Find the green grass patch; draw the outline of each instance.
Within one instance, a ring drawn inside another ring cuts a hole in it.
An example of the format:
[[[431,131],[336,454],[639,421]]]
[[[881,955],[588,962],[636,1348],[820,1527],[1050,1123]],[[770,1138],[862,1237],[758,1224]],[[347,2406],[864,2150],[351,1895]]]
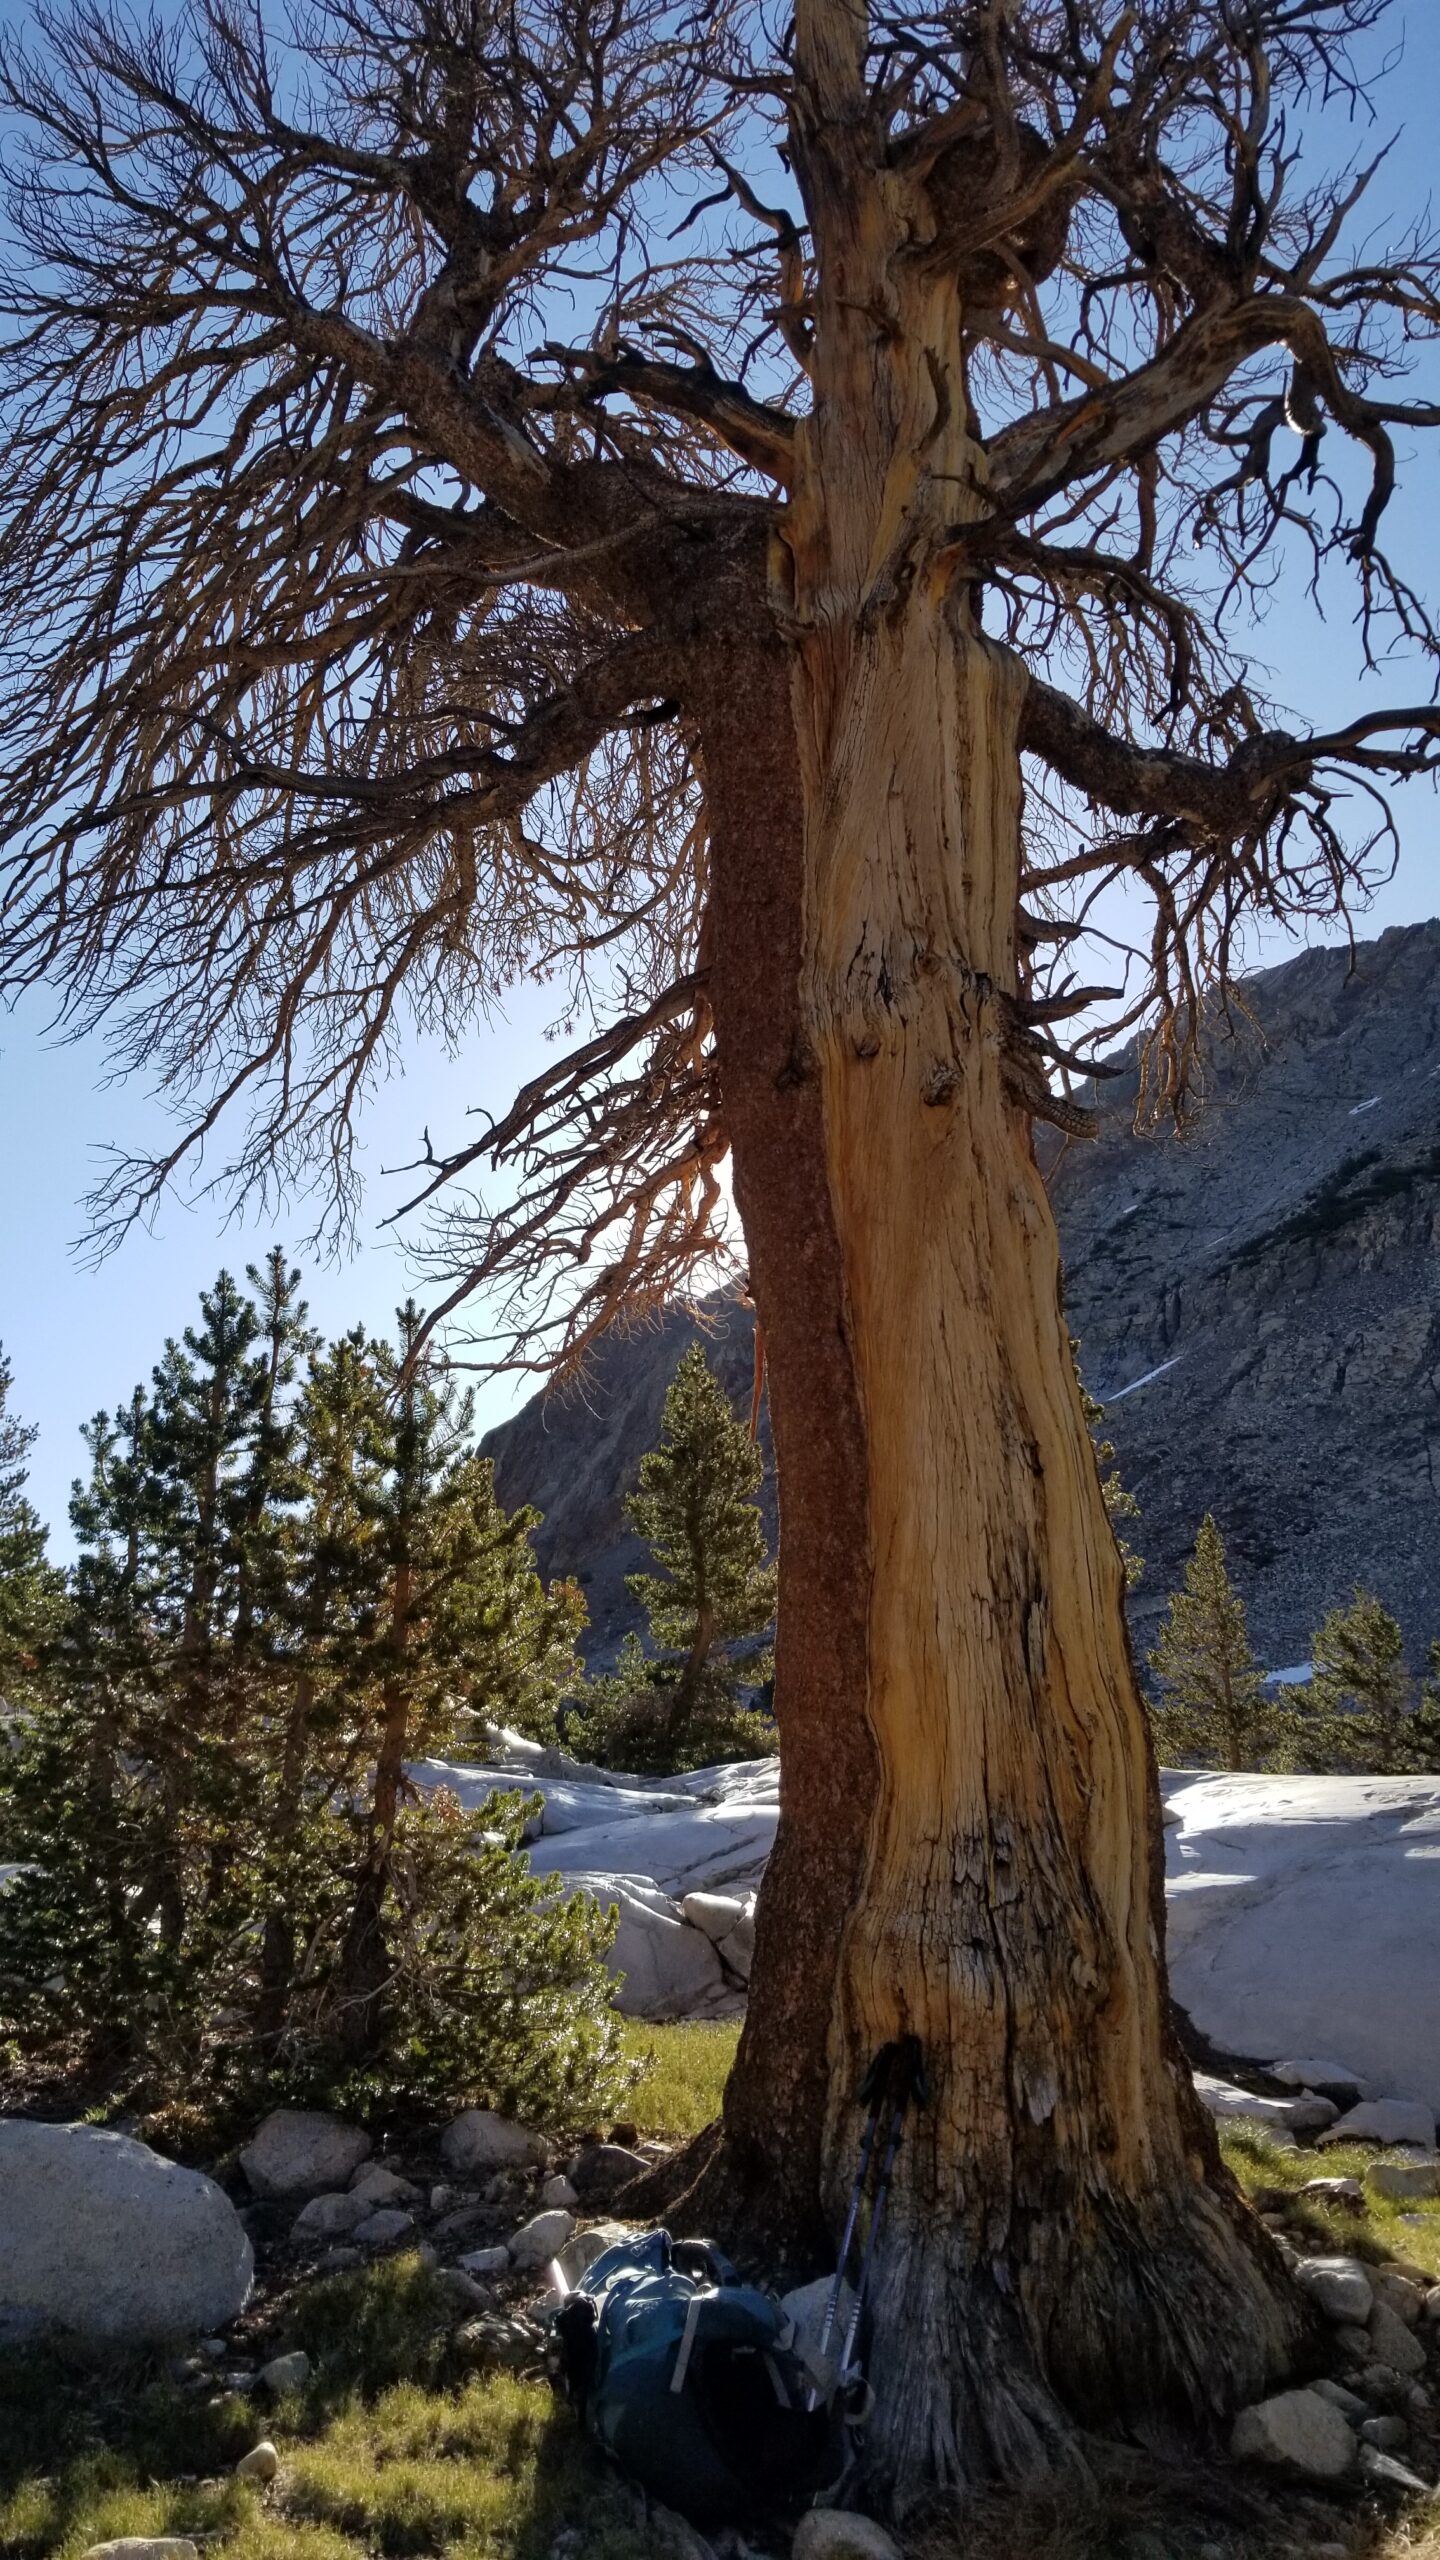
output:
[[[642,2065],[631,2103],[633,2116],[643,2135],[660,2140],[683,2141],[700,2131],[719,2114],[724,2087],[733,2062],[740,2030],[739,2022],[651,2025],[627,2020],[624,2031],[625,2058]]]
[[[1288,2220],[1313,2241],[1316,2251],[1346,2253],[1373,2261],[1405,2260],[1440,2282],[1440,2200],[1398,2203],[1366,2193],[1359,2206],[1302,2197],[1298,2190],[1317,2177],[1348,2177],[1364,2183],[1365,2171],[1378,2156],[1372,2146],[1337,2145],[1321,2150],[1284,2151],[1262,2134],[1226,2126],[1220,2134],[1223,2156],[1247,2194],[1256,2200],[1282,2199]]]

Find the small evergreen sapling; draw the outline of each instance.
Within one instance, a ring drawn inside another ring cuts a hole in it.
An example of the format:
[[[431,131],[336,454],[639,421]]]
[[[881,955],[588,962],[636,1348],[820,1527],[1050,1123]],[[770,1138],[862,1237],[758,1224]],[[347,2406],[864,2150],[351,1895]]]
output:
[[[634,1635],[627,1639],[615,1675],[591,1682],[584,1708],[569,1730],[578,1748],[602,1763],[664,1773],[772,1751],[775,1733],[767,1718],[741,1703],[740,1661],[750,1683],[761,1683],[769,1673],[770,1655],[759,1643],[774,1615],[777,1571],[767,1557],[763,1518],[754,1498],[763,1477],[763,1455],[696,1343],[683,1355],[665,1399],[659,1445],[641,1460],[637,1489],[626,1500],[627,1517],[648,1542],[658,1571],[630,1575],[627,1586],[645,1607],[656,1658],[648,1658]],[[751,1647],[738,1661],[735,1647]]]
[[[1195,1761],[1237,1772],[1276,1765],[1283,1752],[1291,1720],[1265,1689],[1262,1668],[1251,1651],[1244,1603],[1228,1576],[1223,1539],[1213,1516],[1206,1513],[1185,1571],[1182,1589],[1170,1596],[1166,1617],[1148,1661],[1162,1694],[1151,1710],[1157,1750],[1163,1763]]]
[[[1417,1707],[1414,1682],[1406,1664],[1402,1628],[1375,1593],[1357,1585],[1350,1603],[1329,1611],[1312,1640],[1312,1676],[1308,1685],[1288,1693],[1298,1715],[1306,1766],[1374,1775],[1416,1772],[1440,1767],[1440,1721],[1428,1690]]]

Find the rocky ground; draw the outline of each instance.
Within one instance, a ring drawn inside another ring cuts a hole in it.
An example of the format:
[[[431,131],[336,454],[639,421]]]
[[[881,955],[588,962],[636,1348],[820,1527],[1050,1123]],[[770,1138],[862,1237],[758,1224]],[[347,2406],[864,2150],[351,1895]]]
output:
[[[570,2278],[624,2223],[624,2185],[659,2148],[633,2123],[564,2153],[527,2128],[470,2108],[446,2126],[377,2144],[357,2124],[281,2110],[217,2168],[216,2192],[254,2256],[248,2295],[223,2325],[182,2349],[117,2336],[108,2309],[87,2363],[62,2362],[38,2323],[25,2356],[0,2352],[0,2550],[14,2560],[223,2560],[642,2560],[782,2560],[900,2560],[900,2546],[857,2518],[812,2519],[707,2541],[602,2467],[540,2381],[556,2275]],[[1174,2483],[1138,2456],[1099,2465],[1094,2493],[1030,2529],[977,2518],[964,2536],[922,2520],[902,2541],[907,2560],[1176,2560],[1438,2560],[1440,2525],[1440,2172],[1429,2124],[1362,2099],[1348,2065],[1303,2057],[1262,2089],[1202,2080],[1230,2159],[1322,2317],[1314,2369],[1235,2420],[1225,2459]],[[144,2264],[178,2195],[155,2184],[110,2207],[109,2255],[134,2271]],[[90,2157],[141,2147],[90,2128],[39,2127],[55,2147],[77,2134]],[[37,2218],[36,2194],[6,2181],[6,2222]],[[75,2187],[53,2247],[74,2260]]]

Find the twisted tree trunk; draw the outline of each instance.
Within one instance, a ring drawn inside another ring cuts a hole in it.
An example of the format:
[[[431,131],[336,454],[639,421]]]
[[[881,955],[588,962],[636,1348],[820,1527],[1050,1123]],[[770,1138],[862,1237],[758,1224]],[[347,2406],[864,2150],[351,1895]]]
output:
[[[882,172],[852,225],[832,214],[810,418],[776,565],[776,642],[717,672],[702,724],[714,838],[717,1041],[757,1307],[766,1337],[780,1496],[781,1827],[761,1901],[749,2016],[703,2198],[774,2249],[833,2251],[860,2132],[852,2096],[871,2053],[902,2032],[921,2039],[934,2092],[901,2153],[873,2294],[873,2484],[893,2501],[989,2476],[1028,2481],[1069,2463],[1081,2427],[1206,2421],[1287,2368],[1305,2325],[1282,2264],[1226,2177],[1170,2030],[1162,1957],[1163,1885],[1157,1788],[1123,1620],[1123,1569],[1104,1507],[1062,1314],[1057,1236],[1032,1152],[1018,952],[1023,667],[986,639],[951,571],[966,520],[984,509],[984,460],[966,433],[957,295],[907,253],[914,216]]]

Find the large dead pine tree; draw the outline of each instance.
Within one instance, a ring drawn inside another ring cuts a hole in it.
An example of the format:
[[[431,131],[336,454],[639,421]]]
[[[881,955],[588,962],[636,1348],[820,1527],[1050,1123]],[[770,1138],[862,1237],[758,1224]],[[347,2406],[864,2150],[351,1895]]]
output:
[[[872,0],[681,9],[645,0],[316,0],[289,22],[222,0],[139,26],[85,0],[8,58],[12,232],[1,566],[6,983],[57,983],[72,1024],[110,1023],[122,1061],[157,1071],[181,1114],[174,1158],[118,1168],[98,1215],[123,1222],[200,1139],[237,1183],[320,1176],[344,1210],[355,1107],[407,1022],[456,1033],[522,972],[556,976],[575,1040],[472,1145],[425,1152],[444,1314],[484,1308],[491,1357],[559,1363],[692,1272],[710,1244],[728,1154],[768,1359],[781,1494],[783,1819],[763,1898],[752,2002],[722,2131],[700,2164],[706,2215],[823,2260],[854,2162],[856,2081],[884,2039],[921,2038],[933,2092],[902,2154],[875,2297],[876,2492],[1044,2475],[1089,2427],[1208,2421],[1285,2369],[1304,2330],[1282,2266],[1224,2177],[1167,2024],[1157,1810],[1109,1532],[1060,1310],[1056,1236],[1031,1143],[1035,1115],[1077,1127],[1072,1084],[1102,1026],[1141,1025],[1161,1102],[1181,1087],[1198,1016],[1245,917],[1334,914],[1385,842],[1383,779],[1429,768],[1440,722],[1429,707],[1377,710],[1324,738],[1276,726],[1225,639],[1257,583],[1354,571],[1366,644],[1434,651],[1430,622],[1381,549],[1396,430],[1440,425],[1440,410],[1395,387],[1440,325],[1440,270],[1425,235],[1376,254],[1360,165],[1313,184],[1303,166],[1330,102],[1362,112],[1385,0]],[[1118,881],[1137,946],[1109,1006],[1064,965],[1077,922]]]

